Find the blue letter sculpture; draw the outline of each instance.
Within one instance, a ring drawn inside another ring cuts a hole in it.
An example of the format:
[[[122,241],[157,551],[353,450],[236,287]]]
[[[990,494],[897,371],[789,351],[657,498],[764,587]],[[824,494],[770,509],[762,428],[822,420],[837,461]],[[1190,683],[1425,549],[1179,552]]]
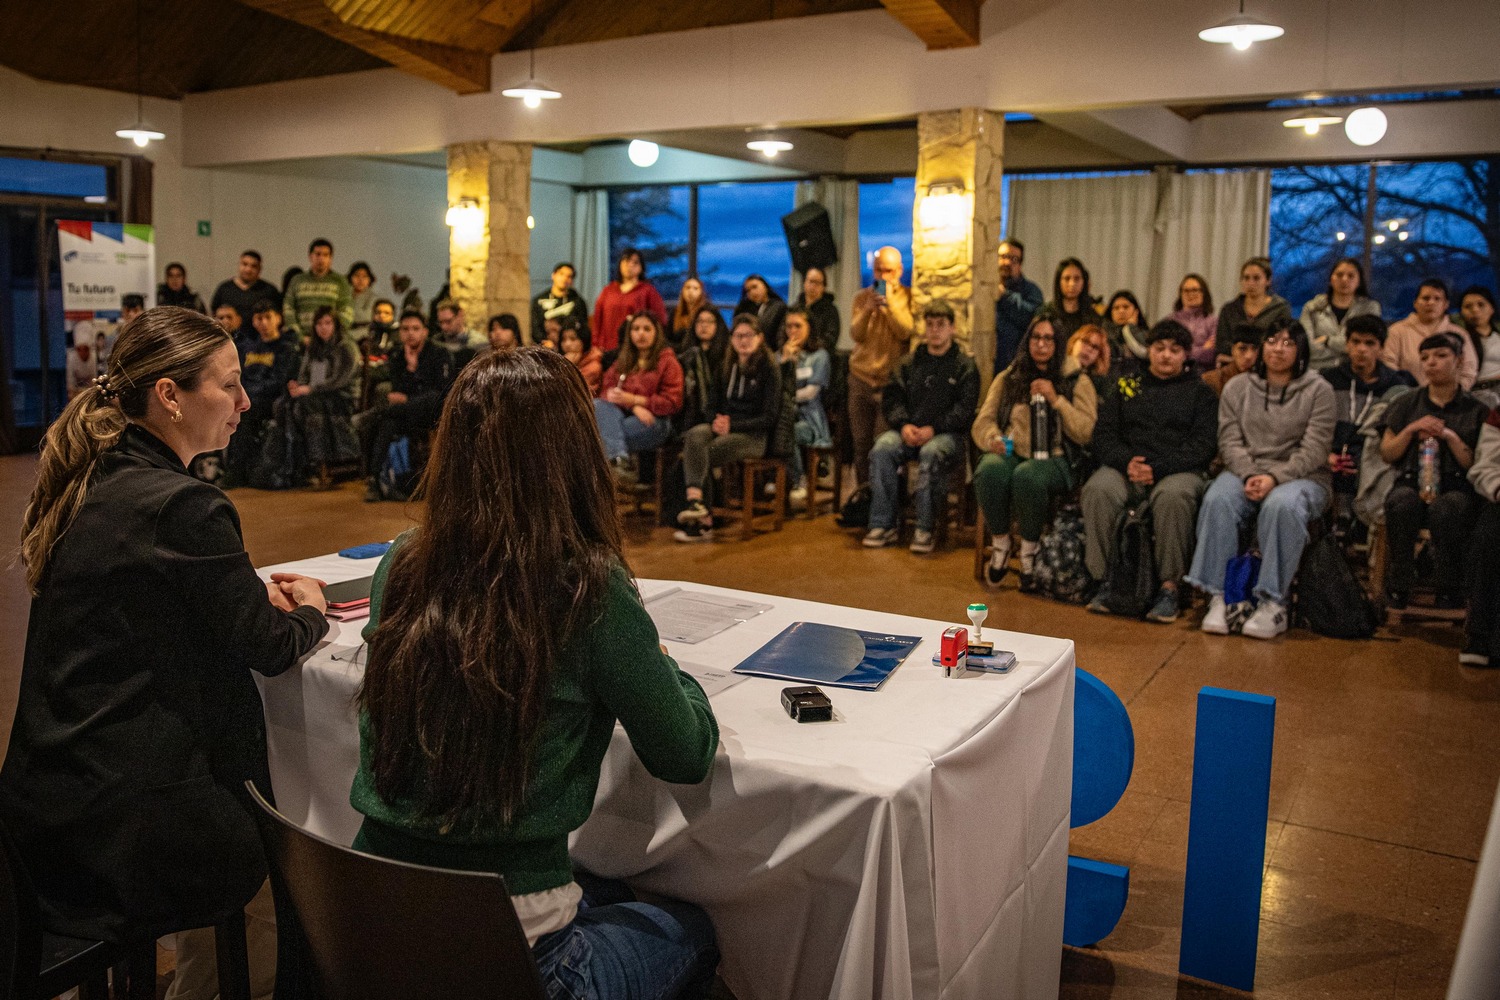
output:
[[[1093,822],[1111,811],[1124,793],[1133,771],[1134,747],[1133,727],[1123,704],[1111,689],[1083,669],[1076,670],[1074,715],[1074,760],[1070,826],[1076,828]],[[1063,942],[1076,947],[1091,945],[1110,934],[1121,916],[1128,896],[1129,870],[1123,867],[1069,855]]]
[[[1205,686],[1199,691],[1179,972],[1246,991],[1253,991],[1263,877],[1275,707],[1274,698]]]

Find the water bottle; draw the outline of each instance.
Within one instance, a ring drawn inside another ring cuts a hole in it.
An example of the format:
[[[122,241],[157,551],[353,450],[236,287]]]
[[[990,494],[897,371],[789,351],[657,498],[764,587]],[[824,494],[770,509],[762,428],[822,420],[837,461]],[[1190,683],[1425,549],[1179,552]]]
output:
[[[1039,393],[1032,395],[1030,403],[1031,417],[1030,421],[1031,455],[1032,460],[1045,460],[1050,458],[1050,408],[1044,396]]]
[[[1440,442],[1435,438],[1429,437],[1422,440],[1419,450],[1418,491],[1423,502],[1430,504],[1435,501],[1439,494],[1440,478],[1440,460],[1439,456]]]

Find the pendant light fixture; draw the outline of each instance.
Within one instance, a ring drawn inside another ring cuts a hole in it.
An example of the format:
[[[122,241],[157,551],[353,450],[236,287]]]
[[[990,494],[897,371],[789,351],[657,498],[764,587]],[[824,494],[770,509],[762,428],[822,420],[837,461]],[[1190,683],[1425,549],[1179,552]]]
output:
[[[1199,32],[1199,38],[1207,42],[1232,45],[1237,50],[1247,50],[1255,42],[1272,40],[1283,35],[1285,30],[1278,25],[1244,14],[1244,0],[1240,0],[1238,14],[1220,23]]]
[[[521,99],[525,106],[532,109],[538,108],[543,100],[557,99],[562,96],[560,92],[545,85],[537,79],[535,71],[535,42],[528,51],[529,57],[529,70],[527,80],[520,85],[502,90],[502,96]],[[534,0],[529,5],[528,27],[534,22],[535,14]]]
[[[1322,127],[1339,124],[1344,120],[1341,116],[1331,115],[1322,115],[1310,112],[1284,120],[1283,125],[1288,128],[1301,128],[1309,135],[1317,135]]]
[[[142,0],[136,0],[135,9],[135,23],[136,45],[135,51],[137,111],[136,122],[132,127],[116,130],[117,137],[132,140],[137,147],[146,147],[151,140],[165,140],[165,133],[145,127],[143,115],[142,60]]]

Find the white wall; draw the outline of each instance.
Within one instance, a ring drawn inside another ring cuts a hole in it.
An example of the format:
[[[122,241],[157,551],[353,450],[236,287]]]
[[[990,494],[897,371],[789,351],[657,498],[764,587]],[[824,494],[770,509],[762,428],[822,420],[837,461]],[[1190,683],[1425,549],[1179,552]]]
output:
[[[368,259],[377,276],[377,288],[387,293],[392,270],[408,274],[428,298],[440,287],[447,264],[446,195],[446,170],[413,164],[344,158],[209,169],[184,167],[180,156],[185,131],[179,102],[146,100],[145,120],[167,134],[166,141],[152,143],[144,152],[153,162],[153,210],[159,266],[176,259],[187,266],[190,284],[207,298],[215,284],[232,274],[240,251],[255,247],[265,256],[265,276],[274,283],[291,264],[306,266],[307,243],[318,235],[328,237],[336,246],[335,266],[345,268],[356,259]],[[110,91],[40,82],[0,66],[0,146],[121,155],[143,152],[113,131],[135,122],[135,98]],[[198,220],[211,222],[211,237],[197,237]]]
[[[531,183],[531,212],[536,224],[531,235],[530,262],[530,285],[535,292],[549,285],[552,268],[559,262],[572,260],[573,188],[567,184],[535,179]]]

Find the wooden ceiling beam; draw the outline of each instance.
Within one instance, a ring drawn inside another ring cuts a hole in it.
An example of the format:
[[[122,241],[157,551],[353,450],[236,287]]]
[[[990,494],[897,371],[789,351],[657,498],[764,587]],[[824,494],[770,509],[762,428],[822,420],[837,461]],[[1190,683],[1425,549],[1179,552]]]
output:
[[[483,93],[490,89],[491,55],[482,51],[401,37],[384,32],[370,30],[347,23],[322,0],[242,0],[248,5],[316,30],[377,57],[408,73],[439,84],[461,94]]]
[[[928,50],[935,50],[977,46],[980,42],[980,8],[984,0],[880,0],[889,13],[926,44]]]

